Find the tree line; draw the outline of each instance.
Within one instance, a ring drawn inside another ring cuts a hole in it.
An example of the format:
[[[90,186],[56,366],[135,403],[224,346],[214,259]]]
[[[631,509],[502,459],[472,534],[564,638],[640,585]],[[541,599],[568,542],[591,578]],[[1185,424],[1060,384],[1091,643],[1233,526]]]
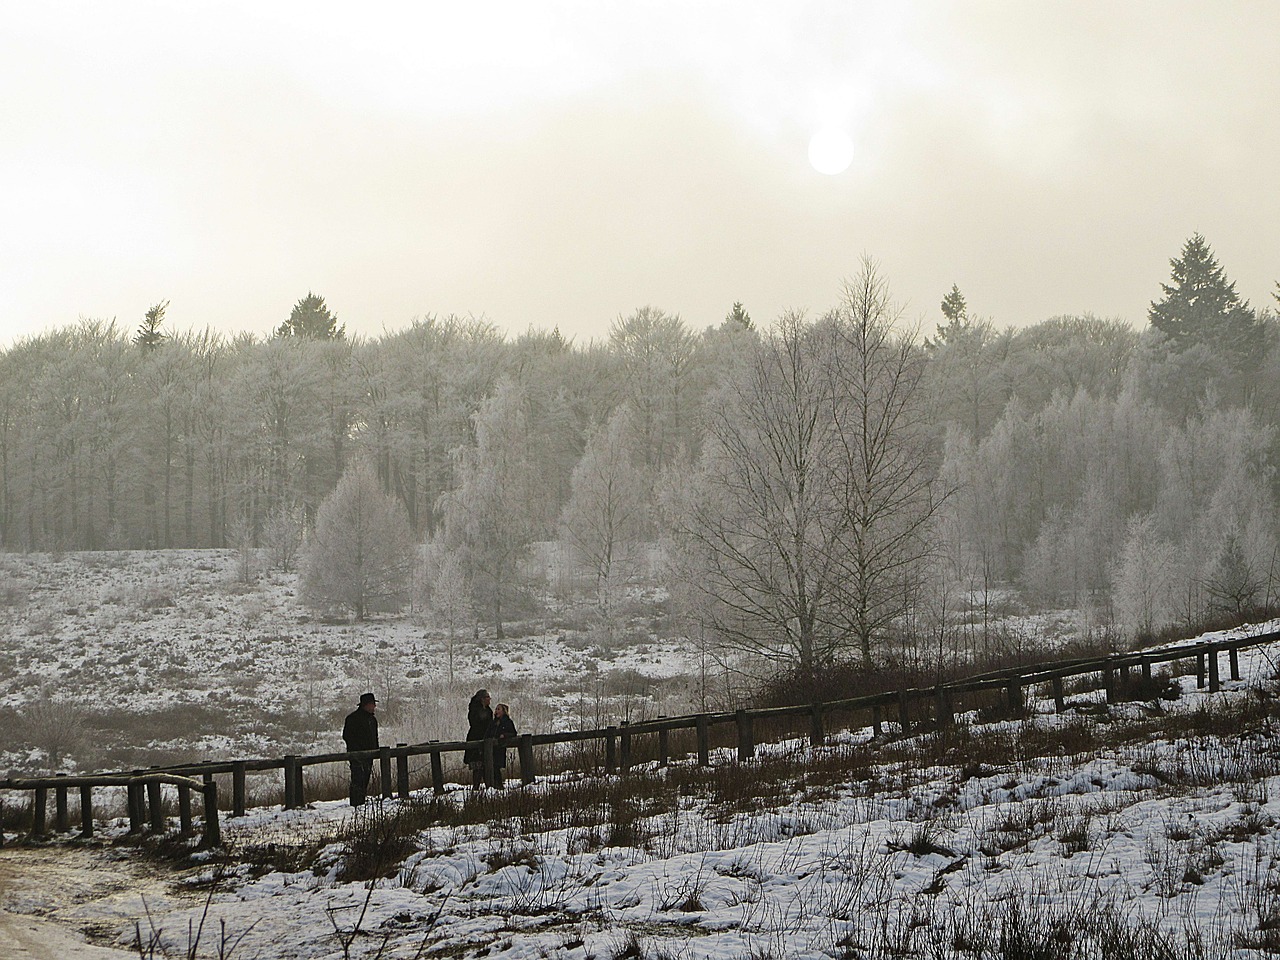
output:
[[[501,624],[529,598],[526,560],[533,543],[562,544],[606,623],[655,543],[673,602],[724,643],[812,671],[843,656],[867,662],[895,631],[930,629],[974,595],[1004,584],[1039,606],[1074,605],[1134,632],[1271,599],[1276,578],[1276,465],[1280,377],[1274,313],[1243,303],[1203,237],[1188,239],[1153,301],[1145,329],[1091,316],[1059,317],[1013,331],[974,315],[956,286],[942,299],[936,333],[922,337],[905,323],[874,263],[865,259],[833,307],[817,314],[790,313],[760,330],[740,303],[718,324],[695,332],[676,315],[647,306],[613,322],[606,338],[576,345],[552,329],[508,338],[484,319],[430,316],[376,338],[351,338],[321,297],[309,292],[270,338],[167,329],[163,301],[131,332],[115,322],[89,320],[21,340],[0,353],[0,547],[23,550],[268,546],[287,563],[306,537],[338,554],[335,497],[381,496],[391,505],[404,542],[429,556],[431,603],[450,617]],[[315,587],[317,604],[335,592]]]

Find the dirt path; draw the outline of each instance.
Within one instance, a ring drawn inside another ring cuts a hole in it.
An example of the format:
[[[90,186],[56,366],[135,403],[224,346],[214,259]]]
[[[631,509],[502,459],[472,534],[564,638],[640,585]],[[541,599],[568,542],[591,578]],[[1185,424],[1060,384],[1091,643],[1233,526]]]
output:
[[[103,851],[67,847],[31,848],[9,847],[0,850],[0,956],[8,960],[121,960],[138,956],[137,952],[88,943],[85,935],[84,906],[142,884],[158,884],[156,878],[144,874],[137,865],[113,858]]]

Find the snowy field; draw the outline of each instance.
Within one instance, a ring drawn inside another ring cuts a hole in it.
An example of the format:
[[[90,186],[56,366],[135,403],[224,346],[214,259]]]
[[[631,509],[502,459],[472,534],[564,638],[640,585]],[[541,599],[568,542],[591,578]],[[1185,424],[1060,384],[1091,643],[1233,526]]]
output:
[[[296,601],[297,575],[257,571],[244,581],[235,552],[212,550],[3,555],[0,564],[0,705],[34,721],[25,742],[0,744],[0,768],[26,773],[60,770],[123,768],[188,760],[323,752],[339,749],[342,720],[364,690],[377,691],[384,743],[460,739],[466,734],[466,700],[481,685],[508,701],[522,730],[548,730],[593,725],[602,709],[631,720],[657,712],[687,713],[692,666],[682,644],[653,639],[648,627],[661,605],[637,600],[638,628],[603,645],[598,631],[549,619],[507,624],[507,639],[496,643],[489,628],[475,641],[470,623],[452,638],[415,610],[358,623],[324,622]]]
[[[1189,676],[1173,676],[1177,699],[1106,705],[1101,691],[1074,690],[1061,717],[1037,700],[1027,720],[983,722],[972,714],[958,728],[874,741],[868,728],[837,731],[823,749],[798,741],[765,746],[744,769],[729,751],[716,751],[709,775],[683,760],[665,771],[641,767],[628,778],[546,777],[531,786],[371,804],[354,813],[341,801],[318,801],[297,812],[265,807],[223,824],[228,856],[147,860],[107,843],[54,856],[47,848],[0,851],[4,908],[92,935],[95,944],[155,957],[292,958],[508,957],[513,958],[726,958],[1264,957],[1280,954],[1280,750],[1276,740],[1279,646],[1241,651],[1242,680],[1210,696]],[[283,709],[301,689],[282,679],[300,653],[267,640],[300,630],[313,651],[349,640],[356,651],[422,665],[424,682],[441,683],[439,650],[410,619],[360,627],[304,623],[270,592],[290,590],[286,580],[243,593],[229,587],[223,556],[210,554],[204,571],[154,569],[169,602],[139,616],[137,597],[114,598],[83,559],[65,558],[79,588],[7,608],[6,695],[12,705],[45,673],[62,689],[76,682],[105,709],[115,682],[135,682],[137,695],[160,700],[241,695],[250,682],[264,709]],[[466,669],[545,682],[574,669],[587,652],[545,636],[520,642],[520,661],[469,648]],[[348,671],[327,679],[323,698],[344,700],[370,680],[356,655],[334,656]],[[671,673],[670,660],[656,643],[626,652],[620,669]],[[184,663],[202,685],[164,685],[164,672]],[[131,654],[136,658],[106,678],[109,661]],[[203,625],[195,614],[202,607],[223,612]],[[352,875],[372,858],[371,881]]]

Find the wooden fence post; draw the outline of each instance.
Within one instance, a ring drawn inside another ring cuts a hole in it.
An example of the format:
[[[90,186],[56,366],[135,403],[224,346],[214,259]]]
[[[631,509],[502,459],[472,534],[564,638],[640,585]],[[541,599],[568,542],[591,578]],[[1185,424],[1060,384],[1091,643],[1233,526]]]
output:
[[[899,721],[902,734],[908,734],[911,728],[909,712],[909,700],[906,688],[901,688],[898,695]]]
[[[65,833],[69,831],[68,800],[67,789],[65,785],[55,786],[55,828],[58,833]],[[58,773],[57,777],[65,777],[66,773]]]
[[[1197,688],[1204,688],[1206,676],[1206,666],[1204,653],[1202,652],[1197,655]]]
[[[533,784],[536,779],[535,763],[533,749],[532,734],[525,734],[520,736],[518,743],[518,753],[521,771],[521,779],[523,784]]]
[[[193,831],[191,796],[190,788],[186,783],[178,784],[178,799],[180,832],[183,837],[190,836]]]
[[[1006,688],[1009,714],[1018,719],[1025,715],[1025,704],[1020,676],[1015,675],[1008,678],[1008,682]]]
[[[394,795],[392,774],[391,747],[382,745],[379,749],[379,760],[381,791],[384,800],[391,799]]]
[[[811,705],[810,714],[810,739],[811,747],[817,748],[825,745],[825,733],[823,723],[822,705],[816,702]]]
[[[150,816],[150,829],[156,833],[163,833],[165,828],[165,821],[162,798],[162,784],[158,781],[154,780],[147,782],[146,786]]]
[[[1219,661],[1219,653],[1217,645],[1209,645],[1208,652],[1209,692],[1214,693],[1219,692],[1220,688]]]
[[[443,767],[441,755],[439,749],[434,749],[430,751],[430,761],[433,791],[434,795],[441,795],[445,792],[443,772]],[[430,743],[438,743],[438,741],[434,740]]]
[[[1238,645],[1232,645],[1229,650],[1230,676],[1233,681],[1239,681],[1241,677],[1239,669],[1238,649]]]
[[[660,767],[667,767],[669,763],[670,750],[669,745],[669,730],[664,727],[658,730],[658,741],[659,763]],[[664,720],[665,716],[659,715],[658,720]]]
[[[407,744],[398,742],[397,749],[401,751],[396,757],[397,794],[402,801],[410,799],[410,778],[408,753],[403,751]]]
[[[622,720],[620,736],[620,742],[619,763],[622,774],[629,773],[631,766],[631,758],[632,736],[628,728],[630,722]]]
[[[612,774],[616,771],[617,765],[617,730],[616,726],[611,725],[606,727],[605,752],[605,774]]]
[[[1142,682],[1145,691],[1149,691],[1152,683],[1152,666],[1150,658],[1144,655],[1140,660],[1142,676]]]
[[[81,838],[91,838],[94,834],[94,819],[93,812],[92,785],[82,784],[80,790]]]
[[[755,757],[755,747],[753,717],[744,709],[738,709],[736,713],[736,721],[738,745],[738,762],[746,762]]]
[[[129,833],[133,834],[141,832],[145,821],[145,793],[142,783],[135,781],[130,781],[126,787],[126,794],[129,818],[130,822]]]
[[[709,751],[709,723],[706,714],[698,714],[695,719],[698,753],[698,762],[700,766],[710,766]]]
[[[878,738],[883,736],[883,719],[881,706],[877,705],[872,707],[872,723],[873,735]]]
[[[1114,703],[1117,698],[1116,685],[1114,669],[1109,665],[1103,668],[1103,677],[1105,692],[1105,699],[1108,704]]]
[[[486,738],[482,747],[483,778],[486,785],[491,786],[496,786],[496,773],[494,752],[497,744],[496,738]]]
[[[47,798],[47,788],[43,786],[35,787],[34,792],[31,837],[38,839],[43,838],[46,834]]]
[[[299,806],[295,778],[298,768],[296,764],[297,757],[293,755],[286,755],[283,759],[283,767],[284,787],[283,808],[287,810],[295,809]]]
[[[206,774],[206,779],[202,789],[204,814],[204,833],[200,845],[203,849],[221,846],[221,839],[218,809],[217,784],[210,774]]]
[[[1061,676],[1056,675],[1051,679],[1052,691],[1055,707],[1055,712],[1060,714],[1064,711],[1065,707],[1063,680]]]
[[[236,817],[242,817],[246,816],[247,799],[246,766],[244,760],[232,761],[232,809],[231,816]]]
[[[943,685],[936,685],[934,692],[934,700],[935,718],[936,722],[939,727],[951,725],[953,719],[951,713],[947,700]]]

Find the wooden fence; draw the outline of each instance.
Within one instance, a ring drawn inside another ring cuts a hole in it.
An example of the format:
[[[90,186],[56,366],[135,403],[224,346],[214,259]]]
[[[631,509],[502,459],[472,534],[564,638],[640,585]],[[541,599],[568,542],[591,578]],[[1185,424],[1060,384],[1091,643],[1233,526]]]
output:
[[[710,765],[713,730],[731,725],[728,745],[735,745],[739,763],[755,757],[757,722],[778,720],[805,725],[811,744],[822,745],[832,715],[863,716],[878,737],[889,723],[902,735],[923,723],[945,725],[982,698],[996,698],[1009,716],[1023,715],[1027,689],[1047,684],[1058,712],[1065,708],[1065,680],[1096,675],[1109,703],[1125,695],[1135,682],[1135,672],[1149,686],[1155,664],[1195,660],[1198,686],[1217,693],[1221,684],[1221,656],[1226,653],[1231,680],[1239,680],[1239,650],[1280,640],[1279,632],[1105,656],[1043,663],[997,671],[928,687],[913,687],[828,702],[660,718],[581,731],[521,735],[515,743],[523,783],[536,780],[535,747],[591,743],[603,748],[603,769],[606,774],[627,773],[636,757],[637,741],[644,737],[648,755],[665,767],[672,757],[671,734],[691,731],[699,765]],[[283,777],[283,807],[292,810],[306,804],[305,768],[359,760],[377,760],[383,799],[410,797],[410,759],[428,757],[431,787],[437,795],[445,792],[444,757],[474,747],[482,747],[486,782],[494,783],[496,741],[445,741],[387,746],[377,750],[196,763],[118,773],[0,780],[0,789],[33,792],[31,838],[48,837],[48,794],[55,793],[55,831],[65,834],[70,829],[67,800],[69,790],[79,787],[81,836],[93,836],[93,789],[125,786],[131,833],[163,832],[166,826],[161,791],[163,783],[177,786],[180,831],[192,833],[191,792],[202,792],[204,820],[202,845],[220,844],[217,775],[231,779],[230,814],[236,818],[246,814],[248,773],[280,770]]]

